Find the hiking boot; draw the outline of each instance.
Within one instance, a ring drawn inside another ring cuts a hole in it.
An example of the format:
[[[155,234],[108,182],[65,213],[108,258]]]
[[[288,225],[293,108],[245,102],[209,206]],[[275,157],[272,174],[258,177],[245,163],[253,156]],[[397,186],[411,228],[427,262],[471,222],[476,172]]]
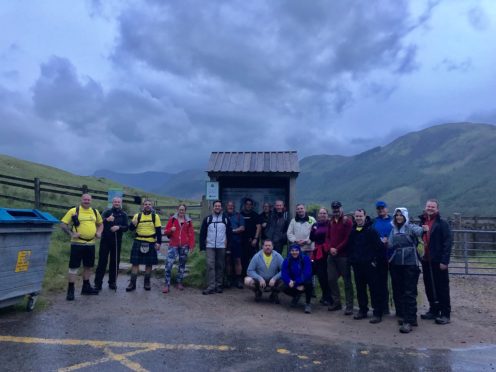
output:
[[[373,316],[371,320],[370,319],[369,323],[374,324],[380,323],[382,321],[382,317],[378,316]]]
[[[364,319],[367,318],[367,313],[359,311],[359,312],[356,313],[353,317],[353,319],[358,320]]]
[[[311,311],[311,306],[310,304],[306,304],[304,310],[305,313],[307,314],[311,314],[312,310]]]
[[[403,323],[399,329],[400,333],[410,333],[412,330],[411,324],[407,323]]]
[[[445,325],[450,323],[450,318],[449,318],[445,316],[440,316],[435,319],[435,323],[441,325]]]
[[[110,289],[115,291],[117,290],[117,286],[115,282],[112,282],[108,284],[109,288]]]
[[[93,288],[98,291],[101,291],[102,289],[102,283],[96,283],[95,281],[94,286]]]
[[[400,324],[400,326],[403,325],[404,321],[404,320],[405,319],[401,318],[397,320],[399,326]],[[415,319],[415,321],[410,323],[411,326],[415,326],[416,328],[418,325],[418,323]]]
[[[256,289],[255,292],[255,300],[256,302],[260,302],[262,298],[262,291],[260,289]]]
[[[98,295],[99,293],[99,291],[92,287],[89,281],[90,280],[86,280],[84,281],[83,282],[83,286],[81,291],[81,295]]]
[[[223,293],[223,288],[221,287],[217,287],[215,290],[215,292],[221,294],[219,293]]]
[[[342,309],[342,305],[340,304],[334,304],[328,307],[328,311],[337,311]]]
[[[353,315],[353,308],[351,308],[347,307],[344,312],[344,315],[349,316],[349,315]]]
[[[206,289],[202,291],[202,294],[205,295],[215,294],[215,290],[211,289]]]
[[[166,294],[169,293],[169,289],[170,290],[168,285],[164,286],[164,287],[162,291],[162,293]]]
[[[321,298],[319,302],[321,305],[326,306],[330,306],[330,302],[327,300],[323,298]]]
[[[179,291],[183,291],[185,289],[182,283],[178,283],[176,286],[176,287]]]
[[[144,288],[146,291],[150,291],[151,289],[150,276],[149,274],[145,274],[144,281]]]
[[[126,292],[128,292],[136,290],[136,283],[137,275],[135,274],[131,274],[131,276],[129,284],[126,289]]]
[[[74,301],[75,297],[74,283],[69,283],[67,291],[66,300],[69,301]]]
[[[397,321],[398,325],[401,325],[399,326],[403,325],[404,321],[404,319],[403,318],[399,318]]]
[[[242,280],[239,279],[236,281],[236,285],[235,283],[236,288],[241,289],[243,289],[244,288]]]
[[[429,309],[429,311],[423,314],[420,315],[421,319],[426,320],[432,320],[436,319],[436,315],[432,312]]]

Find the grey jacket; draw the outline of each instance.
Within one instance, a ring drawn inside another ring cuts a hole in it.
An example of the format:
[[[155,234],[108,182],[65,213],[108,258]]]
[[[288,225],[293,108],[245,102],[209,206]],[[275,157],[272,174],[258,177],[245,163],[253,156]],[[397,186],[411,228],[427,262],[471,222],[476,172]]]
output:
[[[259,280],[262,278],[266,281],[270,281],[272,279],[276,280],[280,278],[283,259],[281,255],[277,251],[273,250],[272,253],[273,258],[268,269],[266,265],[263,256],[264,254],[262,249],[259,252],[255,254],[251,260],[247,269],[247,275],[252,278]]]

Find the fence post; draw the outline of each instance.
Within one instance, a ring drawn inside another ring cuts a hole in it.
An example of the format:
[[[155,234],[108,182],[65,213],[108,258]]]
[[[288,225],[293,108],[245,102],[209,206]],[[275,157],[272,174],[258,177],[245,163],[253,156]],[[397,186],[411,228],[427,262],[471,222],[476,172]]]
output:
[[[464,239],[463,245],[464,249],[464,258],[465,270],[465,274],[469,275],[468,258],[468,233],[463,233]]]
[[[202,195],[201,205],[200,216],[200,223],[202,223],[203,219],[210,213],[209,208],[209,201],[207,200],[205,195]]]
[[[34,178],[34,205],[35,209],[40,209],[41,203],[40,181],[40,180],[38,177]]]
[[[462,255],[462,245],[461,240],[462,236],[461,233],[454,233],[453,240],[456,242],[454,248],[454,256],[457,257],[461,257]],[[453,216],[453,229],[456,230],[461,230],[462,228],[461,217],[461,213],[454,213]]]

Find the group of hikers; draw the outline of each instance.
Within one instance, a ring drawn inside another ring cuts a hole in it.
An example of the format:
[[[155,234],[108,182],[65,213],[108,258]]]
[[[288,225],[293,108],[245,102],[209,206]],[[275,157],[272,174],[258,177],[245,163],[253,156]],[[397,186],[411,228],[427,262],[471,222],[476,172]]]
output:
[[[224,206],[219,199],[212,204],[212,213],[203,219],[199,234],[199,249],[206,252],[207,287],[201,292],[205,295],[220,293],[227,287],[248,288],[254,291],[255,301],[261,301],[264,293],[269,293],[269,300],[276,304],[280,304],[279,293],[290,295],[292,307],[297,307],[302,296],[305,300],[304,313],[312,313],[311,302],[315,294],[317,279],[321,290],[320,304],[334,312],[344,309],[344,315],[351,315],[357,320],[368,318],[369,298],[373,309],[370,323],[380,323],[384,315],[390,314],[388,281],[390,276],[395,313],[402,333],[409,333],[417,324],[417,287],[421,266],[429,310],[420,317],[442,325],[450,323],[450,304],[448,268],[452,244],[449,224],[439,215],[439,202],[433,198],[427,201],[418,225],[411,223],[407,208],[398,207],[391,216],[384,201],[375,202],[376,216],[372,219],[363,208],[346,215],[339,200],[332,202],[330,215],[326,208],[319,208],[316,219],[308,214],[304,204],[296,204],[295,217],[290,220],[283,200],[275,200],[273,207],[268,203],[263,203],[263,210],[259,215],[254,209],[254,200],[245,197],[238,213],[232,200]],[[83,263],[83,278],[82,295],[97,295],[101,289],[109,258],[108,278],[109,288],[115,291],[123,233],[129,230],[134,231],[134,239],[130,255],[131,275],[126,291],[135,291],[139,265],[145,265],[144,289],[149,291],[152,266],[158,264],[157,252],[161,246],[163,233],[169,240],[163,293],[168,294],[171,289],[171,270],[177,259],[176,289],[184,290],[183,280],[188,255],[195,247],[195,232],[185,204],[181,204],[163,229],[159,215],[154,211],[150,200],[144,200],[141,211],[130,219],[122,209],[122,198],[113,198],[112,206],[101,214],[91,206],[91,196],[86,194],[81,197],[81,205],[69,210],[62,219],[62,228],[71,238],[67,300],[74,300],[74,282],[78,270]],[[90,283],[91,269],[95,264],[95,238],[101,238],[98,263],[93,287]],[[345,303],[343,307],[338,279],[343,279]],[[358,309],[354,313],[353,271]]]

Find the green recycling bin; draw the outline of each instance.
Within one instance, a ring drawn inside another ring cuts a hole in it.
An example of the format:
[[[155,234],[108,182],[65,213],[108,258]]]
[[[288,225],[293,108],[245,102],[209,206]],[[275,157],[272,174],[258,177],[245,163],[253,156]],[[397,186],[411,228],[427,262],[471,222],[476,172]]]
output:
[[[14,304],[22,300],[25,296],[29,296],[27,310],[31,311],[35,305],[36,299],[41,290],[48,254],[50,239],[55,224],[59,223],[58,219],[47,213],[34,209],[16,209],[0,208],[0,308]]]

